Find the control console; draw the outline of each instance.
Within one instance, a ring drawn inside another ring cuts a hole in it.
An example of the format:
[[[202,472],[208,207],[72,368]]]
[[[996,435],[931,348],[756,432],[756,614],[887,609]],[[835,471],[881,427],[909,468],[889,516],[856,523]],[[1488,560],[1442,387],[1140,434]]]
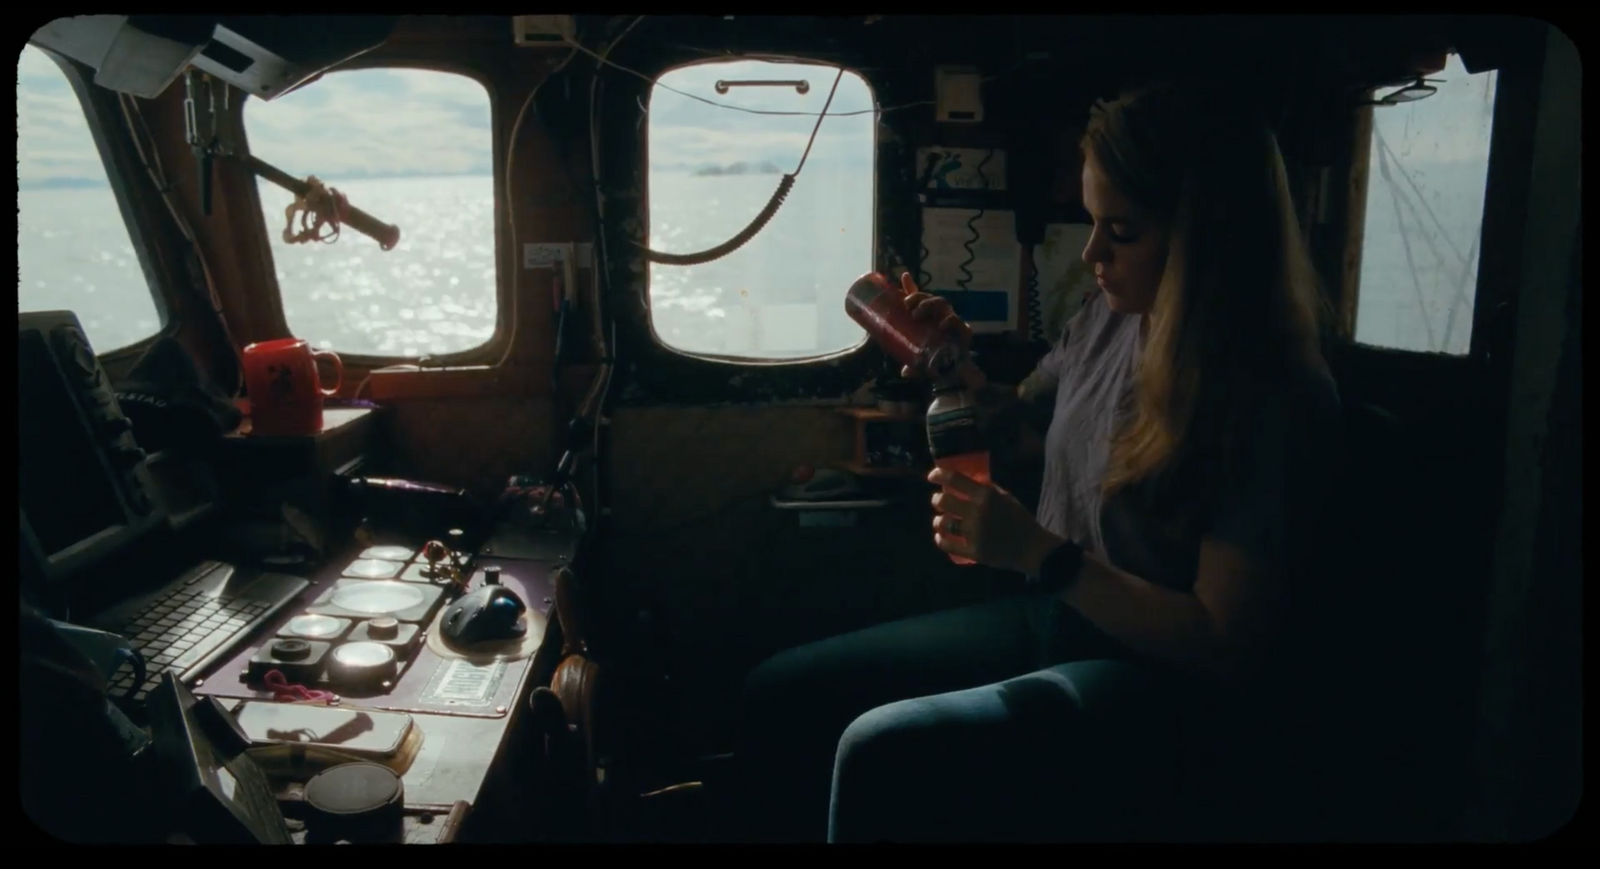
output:
[[[386,693],[413,658],[427,626],[446,599],[450,587],[413,571],[414,579],[404,578],[408,565],[420,553],[404,546],[380,545],[364,549],[303,611],[288,620],[255,652],[240,675],[243,681],[257,685],[269,684],[269,674],[276,671],[283,682],[313,690],[325,689],[360,697]]]
[[[206,678],[205,694],[247,700],[294,700],[342,703],[390,711],[497,719],[509,714],[545,639],[555,597],[548,563],[500,560],[473,552],[458,533],[420,545],[363,535],[363,545],[340,554],[292,609],[273,621],[259,642],[217,665]]]

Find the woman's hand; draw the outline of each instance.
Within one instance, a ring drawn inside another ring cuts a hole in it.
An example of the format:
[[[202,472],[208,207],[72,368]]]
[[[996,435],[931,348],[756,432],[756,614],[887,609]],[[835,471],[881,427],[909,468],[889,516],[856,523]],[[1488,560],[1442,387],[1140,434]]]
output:
[[[1016,498],[998,486],[980,483],[964,475],[943,469],[935,469],[928,477],[929,481],[945,488],[931,499],[939,515],[934,518],[935,543],[940,549],[991,567],[1029,574],[1037,572],[1045,556],[1063,540],[1044,529]]]
[[[969,325],[953,312],[952,306],[946,299],[922,292],[917,286],[909,271],[901,275],[901,289],[905,293],[904,302],[916,319],[939,324],[940,330],[956,338],[963,350],[970,350],[973,333]],[[974,365],[968,365],[963,373],[972,389],[982,389],[986,384],[982,374]],[[923,374],[910,366],[903,366],[901,373],[905,379],[917,379]]]

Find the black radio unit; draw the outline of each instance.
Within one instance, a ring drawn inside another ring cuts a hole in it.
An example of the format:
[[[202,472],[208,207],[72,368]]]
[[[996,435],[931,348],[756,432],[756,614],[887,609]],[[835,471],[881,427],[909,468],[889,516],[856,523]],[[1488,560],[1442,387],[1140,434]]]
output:
[[[63,311],[19,313],[18,410],[20,545],[31,550],[48,583],[60,580],[106,559],[166,519],[161,508],[152,498],[145,453],[136,442],[106,374],[74,313]]]

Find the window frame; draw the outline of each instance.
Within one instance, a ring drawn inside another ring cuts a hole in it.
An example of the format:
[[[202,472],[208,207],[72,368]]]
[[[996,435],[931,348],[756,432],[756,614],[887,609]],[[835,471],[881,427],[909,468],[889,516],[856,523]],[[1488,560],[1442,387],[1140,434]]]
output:
[[[824,356],[769,360],[694,354],[670,348],[656,337],[649,310],[649,265],[642,252],[648,241],[648,135],[636,112],[608,112],[605,107],[646,105],[657,80],[672,69],[707,61],[705,53],[663,42],[623,40],[608,59],[641,75],[637,77],[608,68],[596,85],[601,189],[608,211],[595,232],[604,233],[606,294],[615,325],[617,366],[626,384],[617,393],[621,404],[769,403],[776,401],[829,401],[842,399],[883,370],[882,358],[868,341]],[[915,208],[894,203],[914,203],[913,157],[902,143],[911,141],[908,113],[879,114],[874,156],[874,269],[887,270],[900,263],[915,266]],[[747,46],[743,51],[715,57],[710,60],[758,59],[767,54],[780,54],[821,64],[840,65],[863,78],[879,108],[913,102],[911,83],[876,74],[866,53],[804,50],[795,46]]]
[[[116,99],[116,95],[92,83],[93,69],[31,42],[25,44],[43,53],[62,71],[83,112],[93,142],[107,177],[107,184],[116,202],[155,308],[160,325],[153,333],[131,344],[111,349],[95,348],[98,359],[111,362],[141,355],[158,340],[176,336],[180,323],[169,295],[173,284],[154,239],[158,236],[147,223],[137,177],[129,173],[143,170],[142,166],[128,165],[133,159],[125,146],[126,129],[120,114],[108,117],[104,98]]]
[[[1499,24],[1493,32],[1464,31],[1457,41],[1469,73],[1497,70],[1478,275],[1469,353],[1456,355],[1403,350],[1358,343],[1353,339],[1354,311],[1348,304],[1341,308],[1342,322],[1350,331],[1328,350],[1339,381],[1360,384],[1364,400],[1392,408],[1414,406],[1419,387],[1430,389],[1429,407],[1478,407],[1484,415],[1478,422],[1485,430],[1504,432],[1505,408],[1484,396],[1505,395],[1510,388],[1523,269],[1534,169],[1541,147],[1539,121],[1543,100],[1544,22],[1519,18],[1511,28]],[[1347,239],[1344,291],[1358,291],[1359,253],[1365,235],[1353,229]],[[1371,136],[1355,140],[1351,176],[1352,187],[1367,174]],[[1490,456],[1503,449],[1498,440],[1487,451]]]
[[[727,354],[697,353],[673,347],[658,334],[652,316],[647,316],[651,339],[654,343],[671,352],[716,362],[735,365],[757,364],[798,365],[822,361],[838,356],[848,356],[858,350],[871,339],[865,333],[857,344],[838,350],[803,357],[767,358]],[[873,144],[873,177],[871,181],[874,195],[872,205],[872,224],[869,230],[869,237],[874,240],[873,268],[878,268],[876,244],[878,226],[877,177],[879,167],[876,162],[879,140],[875,129]],[[679,69],[712,64],[738,62],[742,58],[703,57],[690,62],[676,65],[656,74],[656,80]],[[856,75],[867,85],[874,110],[881,107],[876,91],[865,75],[846,66],[845,71]],[[646,201],[645,214],[648,219],[648,189],[650,181],[648,136],[644,135]],[[647,267],[645,282],[645,311],[649,315],[651,283]],[[818,69],[828,70],[830,66],[818,60]],[[649,93],[653,93],[657,84],[652,83]],[[647,99],[644,104],[647,108],[650,104]],[[641,130],[647,129],[647,125],[641,125]],[[797,58],[794,63],[804,63]]]
[[[1517,191],[1506,188],[1521,144],[1509,128],[1526,112],[1506,93],[1506,68],[1496,65],[1467,70],[1469,75],[1496,72],[1496,90],[1491,114],[1490,147],[1486,171],[1469,344],[1465,353],[1435,352],[1392,347],[1360,341],[1355,337],[1362,291],[1361,274],[1366,241],[1366,205],[1372,182],[1372,139],[1376,113],[1385,107],[1362,105],[1356,118],[1348,215],[1352,243],[1339,306],[1339,326],[1347,351],[1396,358],[1426,359],[1446,367],[1479,367],[1503,344],[1494,324],[1508,310],[1515,288],[1505,286],[1503,270],[1491,267],[1495,257],[1520,250],[1521,241],[1506,223],[1493,217],[1511,203]],[[1395,84],[1364,89],[1363,98],[1369,102],[1382,92],[1394,90]],[[1498,285],[1501,293],[1491,292]]]
[[[367,70],[409,70],[463,75],[483,87],[489,99],[493,198],[495,326],[489,340],[468,349],[447,354],[413,357],[350,353],[334,348],[344,364],[353,370],[369,370],[396,365],[417,365],[426,360],[426,369],[491,364],[501,357],[512,339],[511,271],[515,266],[514,251],[507,253],[510,240],[505,192],[505,158],[502,99],[493,70],[486,65],[463,64],[431,59],[361,57],[315,78],[303,87],[315,87],[323,76]],[[259,185],[272,183],[250,176],[253,183],[246,185],[246,227],[259,241],[263,264],[268,267],[262,281],[272,288],[270,309],[273,321],[267,333],[297,338],[287,321],[270,238],[274,229],[267,224],[259,194]],[[248,106],[259,100],[242,100],[238,128],[245,147],[249,150]]]

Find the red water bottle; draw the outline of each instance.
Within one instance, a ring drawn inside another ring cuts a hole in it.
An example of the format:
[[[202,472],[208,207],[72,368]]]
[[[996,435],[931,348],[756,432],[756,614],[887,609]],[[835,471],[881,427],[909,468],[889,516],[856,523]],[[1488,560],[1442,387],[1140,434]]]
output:
[[[990,484],[990,452],[983,436],[977,399],[961,377],[951,377],[935,384],[933,400],[927,411],[926,423],[931,455],[936,467],[964,475],[983,485]],[[957,564],[970,565],[974,561],[951,553],[949,558]],[[946,495],[959,498],[963,496],[949,487],[943,487]],[[960,535],[947,535],[959,539]]]
[[[947,333],[935,322],[928,322],[915,318],[905,303],[905,294],[897,284],[883,274],[874,272],[859,277],[848,290],[845,300],[845,310],[891,358],[936,381],[953,373],[966,357],[959,338]]]

